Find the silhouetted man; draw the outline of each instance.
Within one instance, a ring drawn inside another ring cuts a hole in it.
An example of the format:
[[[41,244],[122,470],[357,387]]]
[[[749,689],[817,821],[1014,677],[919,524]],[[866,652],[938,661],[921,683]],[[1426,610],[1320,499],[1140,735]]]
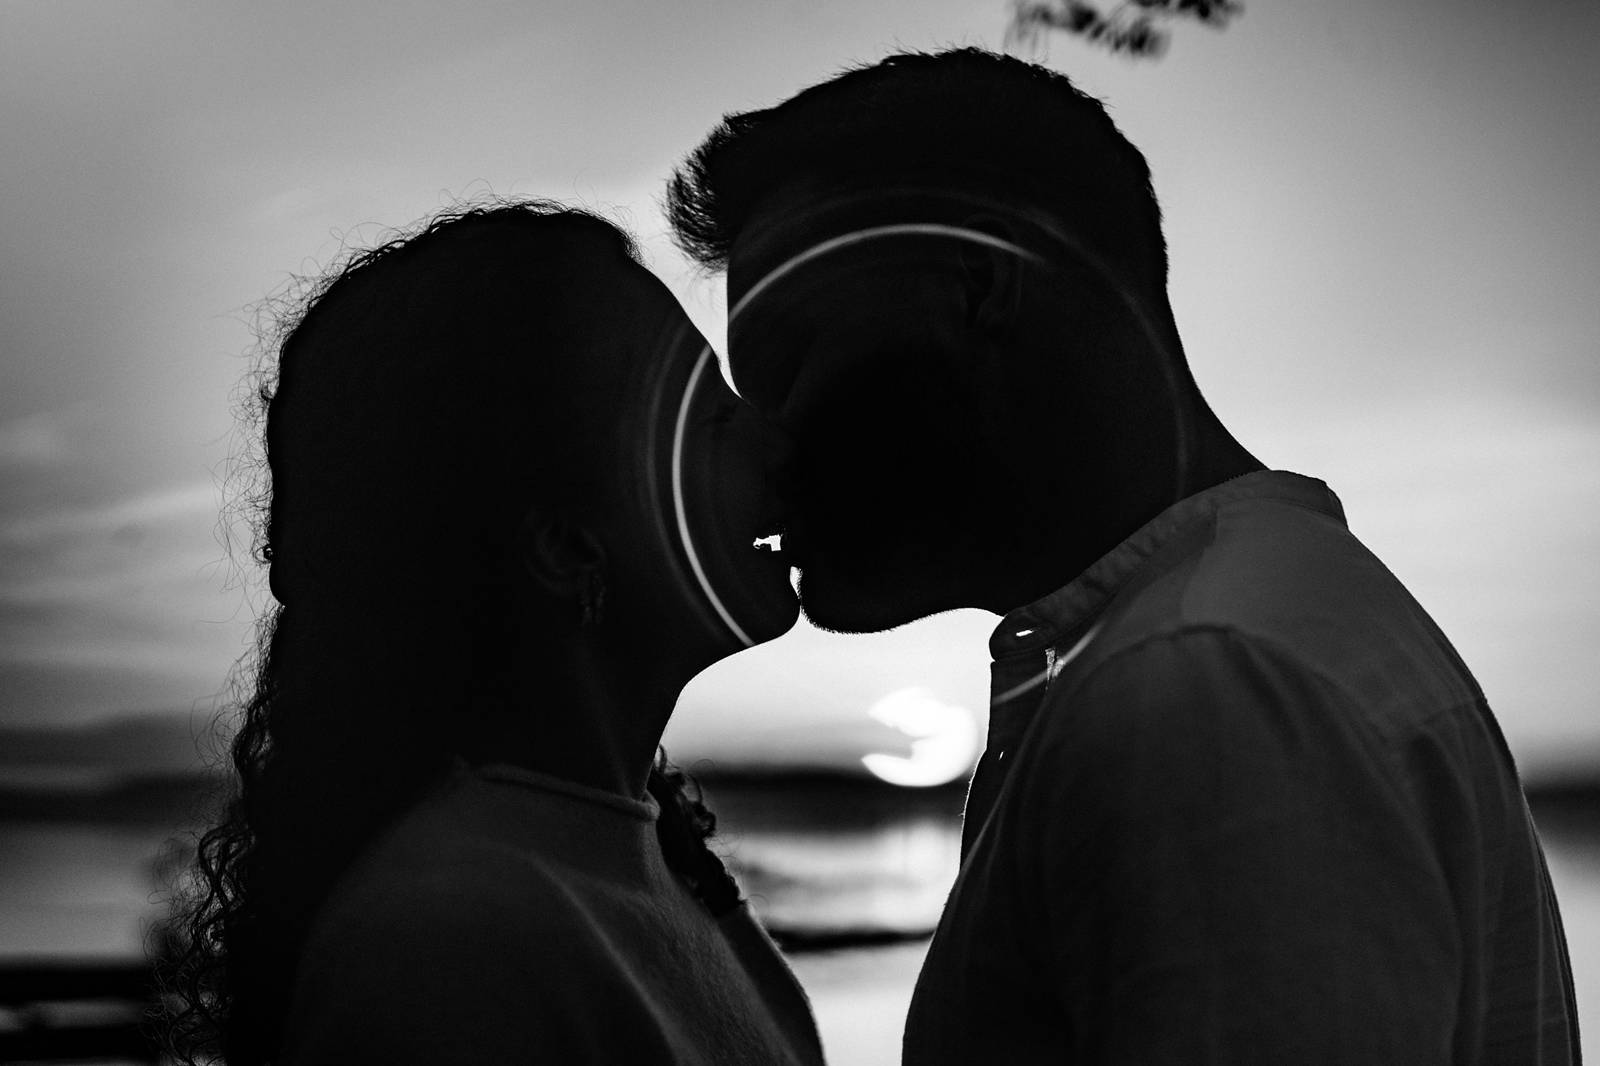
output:
[[[1047,69],[974,50],[896,56],[817,85],[773,109],[730,116],[682,166],[668,194],[679,243],[706,265],[727,268],[735,382],[795,440],[794,511],[787,536],[809,618],[836,631],[879,631],[945,609],[976,606],[1005,615],[993,638],[993,701],[988,745],[968,795],[961,870],[919,980],[904,1037],[906,1063],[1292,1063],[1297,1064],[1570,1063],[1579,1057],[1570,977],[1556,904],[1510,756],[1483,695],[1444,637],[1388,570],[1348,532],[1338,499],[1318,480],[1265,469],[1224,428],[1193,385],[1166,297],[1166,252],[1146,164],[1096,102]]]

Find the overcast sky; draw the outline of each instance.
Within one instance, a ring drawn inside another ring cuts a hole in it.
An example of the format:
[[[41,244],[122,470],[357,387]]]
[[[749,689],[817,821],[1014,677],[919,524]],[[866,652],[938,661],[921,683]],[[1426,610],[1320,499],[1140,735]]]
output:
[[[248,365],[254,306],[296,273],[315,273],[339,252],[475,193],[548,196],[599,209],[629,227],[706,332],[719,337],[720,282],[694,274],[667,242],[656,201],[670,167],[724,111],[769,104],[843,66],[905,47],[1000,43],[1006,0],[401,5],[10,3],[0,17],[0,724],[89,721],[136,711],[205,716],[246,638],[251,610],[218,536],[219,479],[233,450],[231,399]],[[1167,57],[1151,65],[1114,60],[1058,37],[1043,59],[1101,97],[1151,162],[1172,248],[1172,298],[1197,377],[1220,414],[1268,465],[1323,477],[1342,495],[1353,529],[1390,564],[1453,638],[1484,686],[1526,770],[1600,760],[1600,201],[1600,4],[1577,0],[1493,4],[1478,0],[1256,0],[1226,33],[1181,25]],[[853,757],[879,742],[867,706],[910,686],[982,712],[991,617],[973,611],[872,638],[828,637],[808,629],[718,666],[691,686],[669,738],[684,755]]]

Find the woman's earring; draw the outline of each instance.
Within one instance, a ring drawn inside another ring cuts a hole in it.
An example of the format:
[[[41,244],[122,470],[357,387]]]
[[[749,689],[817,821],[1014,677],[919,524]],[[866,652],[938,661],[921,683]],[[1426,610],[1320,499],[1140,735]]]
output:
[[[581,626],[598,626],[603,620],[605,601],[605,588],[603,576],[597,568],[589,572],[586,584],[579,597],[581,613],[580,622]]]

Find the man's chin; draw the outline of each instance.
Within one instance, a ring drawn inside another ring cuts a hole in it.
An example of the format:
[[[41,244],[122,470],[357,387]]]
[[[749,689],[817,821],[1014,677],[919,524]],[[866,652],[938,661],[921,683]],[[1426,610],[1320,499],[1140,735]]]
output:
[[[834,575],[801,569],[798,588],[801,610],[812,625],[825,631],[844,634],[875,633],[893,629],[944,609],[920,604],[915,597],[901,595],[894,581],[878,581],[870,584],[845,580]]]

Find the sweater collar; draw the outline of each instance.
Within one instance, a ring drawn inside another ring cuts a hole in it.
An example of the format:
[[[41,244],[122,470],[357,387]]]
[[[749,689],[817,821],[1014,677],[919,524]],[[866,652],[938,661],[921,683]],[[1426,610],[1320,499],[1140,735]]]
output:
[[[660,811],[657,801],[647,791],[642,798],[636,799],[541,772],[506,763],[494,763],[474,767],[471,772],[481,779],[560,795],[583,802],[607,808],[637,820],[652,823],[658,818]]]

